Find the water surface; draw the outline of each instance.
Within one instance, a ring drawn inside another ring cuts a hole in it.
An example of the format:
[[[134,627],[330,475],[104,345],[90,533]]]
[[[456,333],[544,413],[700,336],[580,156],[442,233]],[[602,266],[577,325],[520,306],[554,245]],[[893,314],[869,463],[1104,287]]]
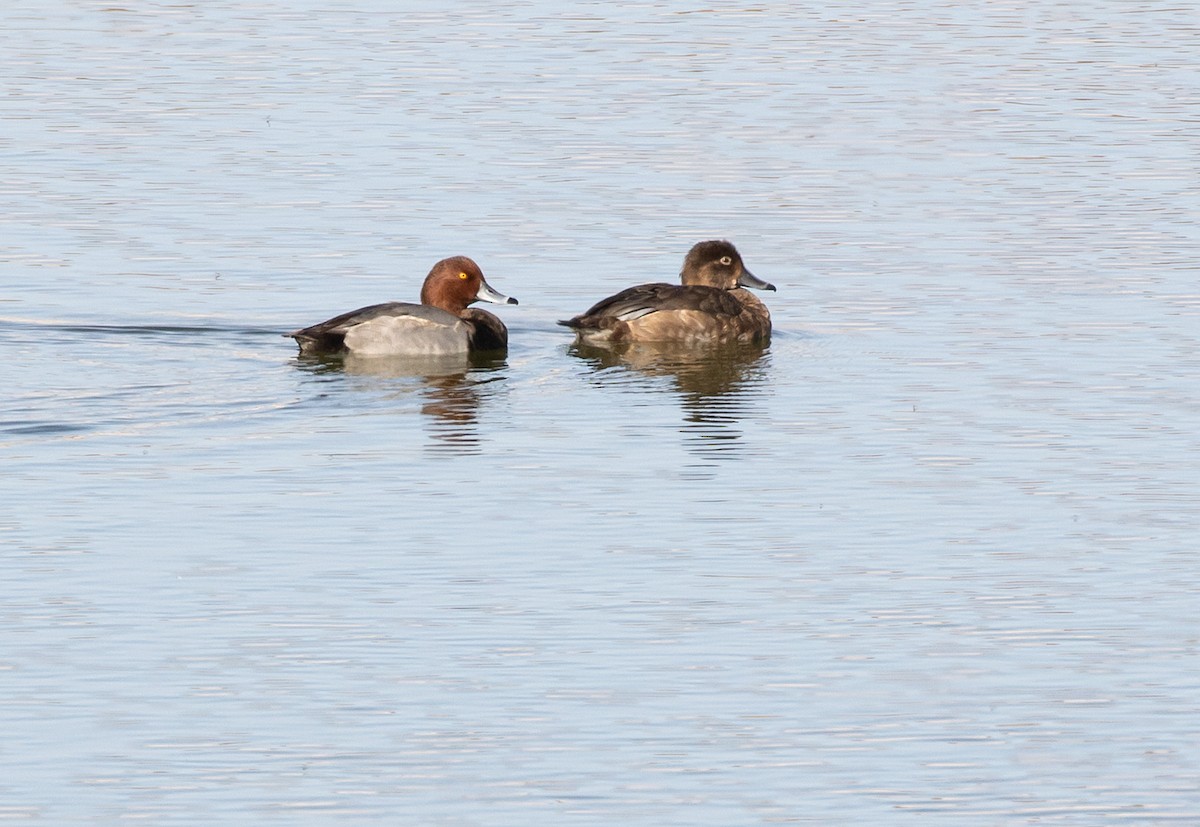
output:
[[[0,818],[58,823],[654,824],[1123,824],[1200,822],[1197,630],[1198,356],[1195,15],[1183,6],[904,2],[697,8],[667,3],[429,7],[371,3],[16,3],[0,11],[0,259],[3,598],[0,609]],[[653,347],[598,353],[553,323],[634,282],[672,280],[692,242],[731,238],[753,271],[776,285],[770,346],[696,354]],[[520,306],[499,308],[513,339],[505,359],[422,365],[301,360],[283,332],[377,300],[413,300],[431,264],[466,253]]]

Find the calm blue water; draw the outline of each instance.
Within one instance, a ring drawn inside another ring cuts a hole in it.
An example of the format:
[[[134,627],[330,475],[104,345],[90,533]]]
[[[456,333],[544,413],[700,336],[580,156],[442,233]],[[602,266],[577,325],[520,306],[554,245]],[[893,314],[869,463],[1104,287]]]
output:
[[[15,0],[0,10],[0,464],[0,819],[51,824],[348,823],[467,825],[1200,824],[1200,565],[1200,451],[1196,15],[1188,6],[901,2],[694,7],[670,3],[398,4],[369,2],[49,3]],[[770,347],[706,356],[644,348],[619,357],[576,347],[556,321],[633,282],[673,279],[690,244],[714,236],[734,240],[754,273],[778,285]],[[302,362],[280,333],[377,300],[412,300],[434,260],[467,253],[521,306],[500,308],[513,336],[507,360],[426,367]]]

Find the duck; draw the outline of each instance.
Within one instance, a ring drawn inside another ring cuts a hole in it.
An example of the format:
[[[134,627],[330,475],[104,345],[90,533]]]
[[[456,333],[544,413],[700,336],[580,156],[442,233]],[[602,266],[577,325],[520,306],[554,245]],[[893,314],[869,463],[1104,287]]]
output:
[[[775,291],[775,286],[753,275],[745,266],[741,256],[733,244],[725,240],[709,240],[695,244],[686,255],[680,275],[680,284],[650,283],[630,287],[600,301],[583,313],[557,323],[575,330],[578,341],[590,344],[615,344],[637,342],[656,342],[690,344],[768,341],[771,330],[770,315],[766,305],[745,288]]]
[[[282,335],[296,339],[302,355],[349,354],[360,357],[447,356],[482,351],[501,351],[507,348],[508,330],[497,316],[484,310],[467,308],[476,301],[517,305],[517,299],[499,293],[488,284],[479,266],[468,256],[453,256],[437,262],[426,277],[420,292],[420,303],[390,302],[371,305],[336,316],[323,322]]]

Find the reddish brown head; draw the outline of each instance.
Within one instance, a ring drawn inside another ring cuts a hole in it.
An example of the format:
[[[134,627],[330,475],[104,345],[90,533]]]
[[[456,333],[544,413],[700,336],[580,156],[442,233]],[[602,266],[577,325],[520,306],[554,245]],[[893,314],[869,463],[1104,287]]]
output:
[[[425,279],[421,292],[421,303],[443,309],[459,317],[468,306],[478,300],[504,304],[518,304],[517,300],[500,294],[488,285],[478,265],[471,259],[465,256],[455,256],[437,262]]]

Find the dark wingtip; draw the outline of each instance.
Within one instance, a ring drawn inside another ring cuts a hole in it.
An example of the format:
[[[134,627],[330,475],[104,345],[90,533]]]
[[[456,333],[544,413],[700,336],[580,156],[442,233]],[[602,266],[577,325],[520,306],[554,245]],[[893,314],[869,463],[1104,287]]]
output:
[[[511,297],[508,297],[506,303],[512,305],[519,305],[519,301],[515,298]]]
[[[571,328],[577,328],[581,326],[580,321],[576,318],[565,320],[558,320],[556,323],[559,325]]]

